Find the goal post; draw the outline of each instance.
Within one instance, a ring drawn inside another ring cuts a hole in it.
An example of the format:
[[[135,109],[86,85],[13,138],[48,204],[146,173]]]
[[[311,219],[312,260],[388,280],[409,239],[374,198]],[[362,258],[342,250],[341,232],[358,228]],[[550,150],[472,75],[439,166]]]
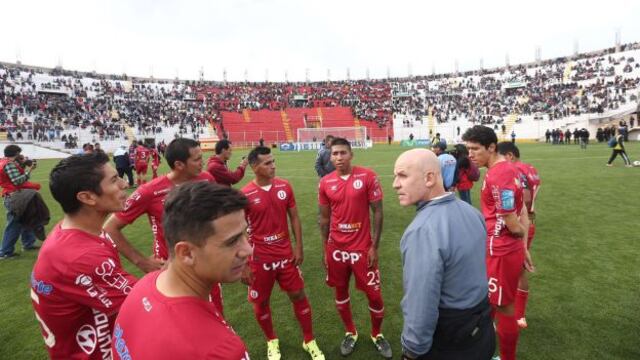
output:
[[[300,128],[297,129],[297,142],[296,147],[298,151],[305,150],[316,150],[320,148],[326,136],[331,135],[347,139],[351,144],[352,148],[368,148],[372,147],[372,141],[369,140],[367,136],[367,128],[362,126],[358,127],[348,127]]]

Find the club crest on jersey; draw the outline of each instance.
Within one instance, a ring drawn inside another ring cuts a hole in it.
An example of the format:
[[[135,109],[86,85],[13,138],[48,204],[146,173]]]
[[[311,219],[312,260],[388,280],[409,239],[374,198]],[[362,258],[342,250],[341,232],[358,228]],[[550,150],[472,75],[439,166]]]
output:
[[[357,190],[362,188],[363,186],[363,181],[359,179],[356,179],[353,183],[353,188]]]
[[[287,197],[287,195],[285,191],[283,190],[279,190],[277,193],[277,197],[281,200],[285,200]]]

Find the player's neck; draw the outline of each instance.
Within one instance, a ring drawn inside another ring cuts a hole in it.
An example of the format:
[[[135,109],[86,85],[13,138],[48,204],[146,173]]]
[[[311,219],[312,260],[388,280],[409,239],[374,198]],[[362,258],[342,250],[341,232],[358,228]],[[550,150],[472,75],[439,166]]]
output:
[[[167,177],[173,184],[178,185],[189,181],[193,179],[188,176],[188,175],[175,171],[171,171],[171,172],[167,174]]]
[[[346,176],[351,175],[353,168],[354,167],[350,165],[350,166],[342,170],[336,169],[336,171],[339,176]]]
[[[175,261],[171,261],[166,271],[159,275],[156,285],[158,291],[165,296],[170,297],[196,297],[208,301],[212,288],[212,284],[207,285],[185,269],[175,263]]]
[[[506,160],[503,156],[497,153],[494,153],[490,155],[487,168],[491,168],[495,165]]]
[[[270,178],[265,178],[257,177],[253,179],[254,184],[255,184],[260,187],[268,186],[272,184],[272,179]]]
[[[66,230],[73,229],[80,230],[99,237],[103,231],[103,225],[108,214],[88,209],[83,209],[74,214],[65,214],[65,215],[61,223],[61,228]]]

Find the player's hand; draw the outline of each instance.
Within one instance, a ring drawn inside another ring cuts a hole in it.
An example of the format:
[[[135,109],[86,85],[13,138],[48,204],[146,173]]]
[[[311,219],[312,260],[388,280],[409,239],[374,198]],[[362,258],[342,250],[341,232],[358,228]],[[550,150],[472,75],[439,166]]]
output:
[[[246,159],[242,159],[241,163],[240,161],[240,166],[244,168],[246,168],[246,167],[248,164],[248,160],[245,158]]]
[[[295,266],[299,266],[302,265],[304,259],[303,250],[301,247],[296,247],[293,252],[293,263]]]
[[[327,261],[326,256],[323,251],[322,259],[322,263],[325,269],[328,269],[328,265]]]
[[[371,246],[369,250],[367,255],[368,265],[369,268],[373,268],[377,263],[378,259],[378,254],[377,249],[372,246]]]
[[[140,269],[146,273],[162,269],[165,264],[165,260],[158,259],[153,256],[150,257],[145,259],[138,264],[137,265]]]
[[[254,275],[248,263],[243,270],[243,272],[241,278],[241,282],[246,285],[250,285],[253,283],[254,279]]]
[[[527,271],[532,273],[535,272],[535,267],[533,263],[531,255],[529,251],[525,249],[525,257],[524,266]]]

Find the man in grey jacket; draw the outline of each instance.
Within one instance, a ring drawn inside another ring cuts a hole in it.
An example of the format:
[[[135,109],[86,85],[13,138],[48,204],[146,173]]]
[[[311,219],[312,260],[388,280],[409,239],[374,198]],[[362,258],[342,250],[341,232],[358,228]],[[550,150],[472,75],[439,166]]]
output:
[[[332,135],[327,135],[324,141],[322,148],[318,151],[315,163],[315,169],[319,177],[321,178],[335,170],[335,168],[330,160],[331,156],[331,143],[335,137]]]
[[[483,217],[475,208],[456,198],[454,193],[445,192],[439,163],[436,155],[425,149],[414,149],[401,154],[395,163],[393,188],[397,191],[400,206],[417,205],[417,215],[405,231],[400,244],[402,256],[404,295],[401,304],[404,320],[401,341],[403,349],[403,359],[417,359],[478,360],[491,359],[495,349],[495,332],[491,320],[485,262],[485,237],[486,231]]]

